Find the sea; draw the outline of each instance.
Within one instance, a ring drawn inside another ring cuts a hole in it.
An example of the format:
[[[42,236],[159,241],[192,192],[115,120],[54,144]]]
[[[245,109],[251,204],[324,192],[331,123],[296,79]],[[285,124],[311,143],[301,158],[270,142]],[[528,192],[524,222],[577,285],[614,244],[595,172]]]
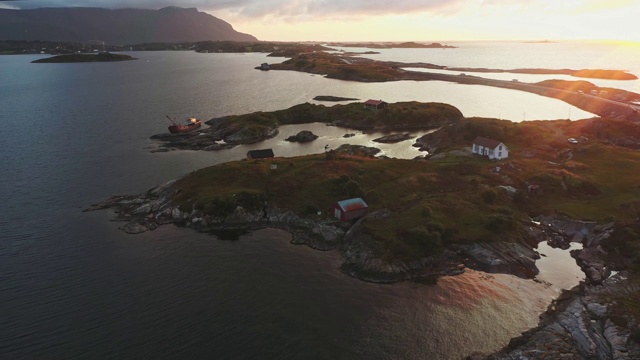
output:
[[[339,272],[340,256],[337,251],[322,252],[290,243],[291,234],[275,229],[259,230],[232,242],[171,225],[134,236],[120,231],[111,211],[83,212],[82,210],[113,195],[139,193],[203,167],[243,159],[250,149],[273,148],[277,156],[296,156],[320,152],[347,143],[381,147],[385,156],[410,159],[422,154],[409,141],[385,146],[371,141],[379,135],[317,124],[283,126],[279,136],[264,142],[216,152],[190,151],[153,152],[160,146],[149,136],[167,131],[167,116],[180,118],[192,116],[205,120],[227,115],[283,109],[325,95],[396,101],[444,102],[458,107],[465,116],[494,117],[516,121],[590,118],[594,115],[560,101],[514,90],[440,82],[354,83],[298,72],[254,70],[258,64],[284,61],[258,53],[224,54],[161,51],[128,53],[138,60],[118,63],[31,64],[45,55],[0,56],[0,133],[3,153],[0,168],[0,359],[459,359],[475,352],[494,352],[507,344],[509,339],[538,324],[538,317],[562,290],[575,286],[584,277],[567,252],[542,246],[539,282],[506,275],[468,271],[460,276],[441,278],[435,286],[406,282],[388,285],[370,284]],[[639,75],[638,48],[609,44],[565,43],[456,43],[457,49],[382,49],[374,58],[455,66],[503,68],[529,67],[572,68],[592,67],[629,69]],[[310,144],[291,144],[283,138],[308,128],[321,137]],[[616,87],[638,91],[639,81],[615,82]]]

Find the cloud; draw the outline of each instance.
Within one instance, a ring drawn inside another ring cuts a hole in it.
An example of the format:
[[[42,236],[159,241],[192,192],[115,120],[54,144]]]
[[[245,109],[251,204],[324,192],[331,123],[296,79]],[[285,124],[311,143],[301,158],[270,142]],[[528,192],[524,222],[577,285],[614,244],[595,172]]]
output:
[[[318,17],[322,18],[377,15],[401,14],[419,12],[427,12],[445,14],[453,12],[470,0],[406,0],[402,1],[392,0],[248,0],[182,0],[178,2],[174,0],[14,0],[12,1],[0,1],[0,7],[5,6],[22,9],[30,9],[42,7],[98,7],[114,9],[119,8],[141,8],[158,9],[163,7],[179,5],[181,7],[190,8],[195,7],[202,11],[217,11],[221,10],[248,18],[262,18],[266,17],[287,18],[309,18]]]
[[[482,5],[487,6],[508,7],[526,9],[537,11],[545,11],[549,13],[573,14],[580,13],[598,13],[602,11],[611,10],[632,8],[637,4],[637,0],[564,0],[560,1],[554,0],[482,0]]]

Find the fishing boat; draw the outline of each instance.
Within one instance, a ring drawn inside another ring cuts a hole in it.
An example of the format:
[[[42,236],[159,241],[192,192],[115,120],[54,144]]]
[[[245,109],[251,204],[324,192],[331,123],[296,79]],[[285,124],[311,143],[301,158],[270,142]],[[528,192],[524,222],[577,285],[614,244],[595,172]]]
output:
[[[200,127],[202,124],[201,120],[191,117],[186,120],[184,124],[180,124],[175,121],[175,119],[171,119],[167,114],[167,118],[173,123],[167,128],[172,134],[183,133],[191,131]]]

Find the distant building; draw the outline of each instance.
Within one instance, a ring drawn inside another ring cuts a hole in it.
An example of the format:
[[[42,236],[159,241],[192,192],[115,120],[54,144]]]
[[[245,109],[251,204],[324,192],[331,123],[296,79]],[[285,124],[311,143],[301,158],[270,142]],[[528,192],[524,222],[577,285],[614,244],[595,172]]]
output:
[[[260,66],[260,70],[266,71],[270,70],[270,65],[267,63],[262,63]]]
[[[507,158],[509,154],[508,148],[503,143],[496,140],[491,139],[482,137],[478,137],[473,141],[472,148],[472,152],[479,155],[486,156],[492,160],[496,159],[499,160]]]
[[[260,150],[252,150],[247,153],[247,159],[256,159],[271,158],[275,157],[272,149],[262,149]]]
[[[350,199],[339,201],[333,206],[333,210],[334,216],[338,219],[342,221],[347,221],[361,217],[367,214],[368,210],[368,206],[362,198],[353,198]]]
[[[372,99],[368,100],[364,103],[365,108],[376,111],[380,109],[384,108],[388,106],[388,103],[385,102],[381,100],[370,100]]]

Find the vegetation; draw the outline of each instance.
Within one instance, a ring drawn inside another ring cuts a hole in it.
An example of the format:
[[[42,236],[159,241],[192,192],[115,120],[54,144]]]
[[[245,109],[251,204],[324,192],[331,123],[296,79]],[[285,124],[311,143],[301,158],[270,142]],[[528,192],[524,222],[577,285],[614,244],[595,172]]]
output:
[[[297,54],[290,59],[278,64],[271,64],[271,70],[291,70],[324,75],[329,78],[333,78],[345,80],[369,82],[380,82],[397,80],[402,78],[404,73],[402,70],[382,64],[378,64],[374,62],[358,63],[324,52],[313,52],[311,53],[301,53]]]
[[[384,129],[388,130],[399,129],[430,129],[438,127],[445,123],[458,121],[463,118],[462,113],[456,108],[450,105],[439,103],[400,102],[391,104],[386,108],[376,111],[365,109],[362,103],[354,103],[329,107],[307,103],[294,106],[288,109],[276,111],[268,113],[260,112],[242,115],[229,116],[221,119],[215,119],[206,123],[219,128],[224,128],[225,132],[232,133],[245,129],[275,129],[278,125],[308,123],[315,122],[330,123],[360,130],[375,129]]]
[[[633,222],[640,214],[640,175],[628,169],[640,168],[640,153],[633,149],[612,144],[610,138],[624,131],[631,138],[640,132],[640,125],[633,126],[618,120],[594,119],[575,122],[563,121],[537,121],[518,123],[479,118],[461,120],[431,135],[426,141],[438,142],[440,151],[447,153],[442,159],[425,161],[380,159],[335,153],[300,157],[226,163],[197,171],[181,180],[175,201],[185,210],[195,208],[215,217],[226,217],[239,205],[247,209],[260,210],[264,200],[269,206],[290,209],[302,215],[313,214],[319,209],[327,217],[335,201],[361,195],[369,205],[371,210],[388,209],[393,213],[385,219],[365,222],[365,230],[374,238],[377,255],[386,258],[412,259],[440,252],[449,244],[482,241],[517,241],[525,238],[524,229],[530,216],[545,214],[561,214],[585,220],[605,221],[614,218],[620,221]],[[477,135],[493,137],[510,147],[510,158],[497,163],[482,157],[465,156],[449,151],[466,147]],[[358,103],[335,111],[353,114],[367,114],[368,121],[378,121],[378,116],[393,119],[392,114],[365,112]],[[285,123],[295,123],[298,111],[287,110],[259,115]],[[309,115],[328,120],[337,116],[321,106],[303,104]],[[636,243],[620,240],[631,247],[620,250],[637,256]],[[528,193],[527,186],[540,185],[542,193]],[[498,186],[513,186],[518,191],[514,196]],[[396,109],[410,109],[413,103],[393,104]],[[578,144],[568,143],[567,136],[580,139]]]

